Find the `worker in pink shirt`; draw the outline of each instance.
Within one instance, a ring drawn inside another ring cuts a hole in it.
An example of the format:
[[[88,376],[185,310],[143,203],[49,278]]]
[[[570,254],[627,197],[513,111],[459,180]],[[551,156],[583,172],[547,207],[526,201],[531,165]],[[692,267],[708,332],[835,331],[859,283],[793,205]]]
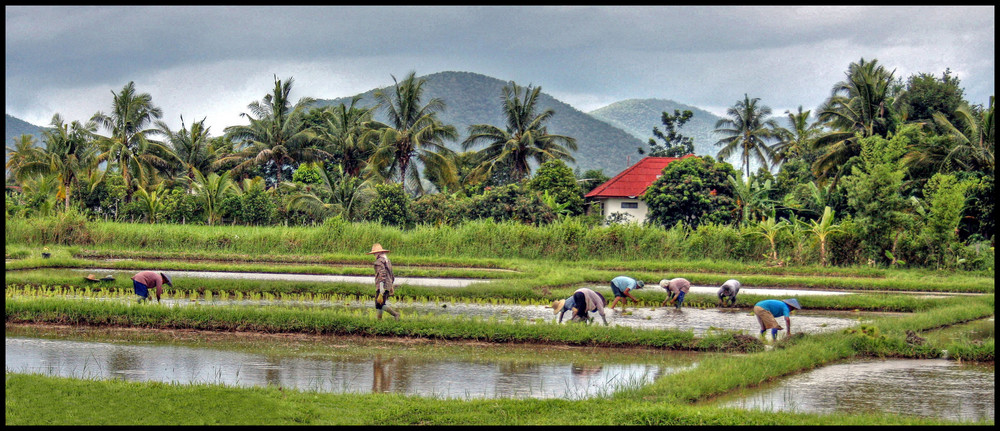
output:
[[[164,283],[172,287],[171,277],[163,272],[143,271],[132,277],[134,290],[136,294],[140,297],[139,302],[149,299],[149,290],[154,290],[158,304],[160,302],[163,290],[162,286]]]

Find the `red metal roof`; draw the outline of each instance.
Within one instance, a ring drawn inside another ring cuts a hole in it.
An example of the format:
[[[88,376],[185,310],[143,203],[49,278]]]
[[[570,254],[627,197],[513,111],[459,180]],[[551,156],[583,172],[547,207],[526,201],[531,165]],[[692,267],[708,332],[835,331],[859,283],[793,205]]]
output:
[[[681,159],[694,156],[692,153],[679,158],[669,157],[646,157],[588,193],[584,196],[588,198],[631,197],[637,197],[642,195],[645,191],[656,179],[670,162]]]

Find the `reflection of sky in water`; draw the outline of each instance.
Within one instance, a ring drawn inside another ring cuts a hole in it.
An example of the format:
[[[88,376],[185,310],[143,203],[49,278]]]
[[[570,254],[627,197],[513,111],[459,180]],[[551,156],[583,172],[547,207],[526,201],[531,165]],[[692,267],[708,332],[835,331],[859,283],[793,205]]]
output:
[[[727,397],[718,404],[722,406],[775,411],[790,411],[816,413],[842,412],[846,413],[883,412],[958,420],[994,420],[994,407],[995,375],[992,365],[969,367],[946,360],[872,360],[832,365],[782,379],[779,383],[764,388],[734,400],[737,395]]]
[[[236,386],[273,386],[338,393],[391,392],[412,395],[463,398],[555,398],[577,399],[611,394],[618,386],[633,387],[651,382],[656,378],[694,365],[693,361],[686,366],[668,367],[637,363],[612,363],[596,366],[554,362],[516,362],[491,360],[473,361],[445,358],[437,360],[394,354],[390,350],[356,356],[325,359],[285,356],[271,356],[233,351],[163,345],[133,345],[14,337],[6,339],[5,361],[7,372],[31,372],[77,378],[114,378],[133,381],[153,381],[187,383],[217,383]]]

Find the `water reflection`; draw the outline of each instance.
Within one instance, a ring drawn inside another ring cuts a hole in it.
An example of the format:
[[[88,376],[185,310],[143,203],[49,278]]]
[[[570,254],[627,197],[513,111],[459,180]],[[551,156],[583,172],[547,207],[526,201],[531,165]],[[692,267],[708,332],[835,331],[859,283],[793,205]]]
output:
[[[869,412],[885,412],[956,420],[977,421],[994,419],[994,370],[992,365],[964,366],[948,360],[870,360],[828,366],[799,375],[786,378],[774,385],[755,391],[745,391],[719,401],[720,405],[756,409],[819,413],[842,412],[854,413]]]
[[[671,368],[645,363],[607,363],[600,365],[582,364],[554,359],[539,361],[452,358],[445,355],[437,357],[409,356],[396,348],[373,353],[369,350],[349,355],[309,357],[264,355],[233,351],[171,345],[123,344],[16,337],[7,337],[5,359],[7,372],[28,372],[80,378],[111,378],[135,381],[155,381],[185,383],[215,383],[238,386],[272,386],[329,392],[386,392],[448,398],[553,398],[578,399],[611,394],[617,387],[647,384],[657,376],[694,366],[694,357],[686,356],[676,361],[679,365]]]

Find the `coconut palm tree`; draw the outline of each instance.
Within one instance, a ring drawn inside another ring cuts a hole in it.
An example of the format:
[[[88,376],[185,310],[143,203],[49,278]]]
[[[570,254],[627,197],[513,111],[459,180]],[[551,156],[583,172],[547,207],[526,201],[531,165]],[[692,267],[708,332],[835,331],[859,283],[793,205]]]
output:
[[[576,160],[571,156],[571,151],[577,151],[576,139],[572,137],[548,133],[545,123],[556,113],[552,108],[539,112],[537,106],[541,87],[520,87],[513,81],[503,88],[503,110],[506,120],[505,129],[486,124],[469,125],[469,136],[462,144],[463,151],[481,143],[486,146],[478,151],[481,155],[481,164],[469,174],[475,179],[483,180],[491,177],[503,170],[508,169],[510,180],[516,182],[530,175],[531,169],[529,162],[540,164],[553,159],[557,159],[572,162]]]
[[[204,173],[213,171],[212,164],[216,159],[216,155],[211,146],[211,139],[209,133],[210,128],[204,125],[206,118],[192,123],[192,127],[188,129],[181,115],[181,128],[174,133],[165,122],[160,121],[156,123],[159,131],[165,138],[165,142],[169,145],[190,182],[194,180],[194,172],[199,171]]]
[[[149,189],[141,185],[136,189],[136,201],[142,211],[145,215],[145,219],[147,223],[156,223],[165,206],[164,197],[165,182],[160,182],[155,188]]]
[[[410,169],[414,160],[426,165],[448,166],[448,155],[451,151],[444,144],[444,140],[453,140],[457,138],[457,132],[454,126],[442,124],[436,114],[446,108],[442,99],[434,98],[421,106],[425,80],[415,78],[415,72],[411,72],[401,83],[393,76],[394,86],[388,90],[377,90],[374,95],[378,108],[388,116],[388,123],[371,122],[371,127],[378,130],[379,143],[369,161],[375,168],[372,172],[383,178],[396,179],[406,187],[407,182],[413,191],[419,193],[423,191],[418,169]]]
[[[356,106],[361,99],[359,95],[352,98],[349,105],[343,104],[326,108],[321,115],[321,125],[314,129],[317,142],[325,147],[326,152],[339,156],[340,163],[347,174],[353,176],[358,176],[366,165],[376,146],[378,130],[369,128],[375,108],[364,109]]]
[[[934,120],[943,127],[947,134],[953,139],[955,143],[945,157],[943,163],[952,161],[967,170],[979,170],[993,176],[995,166],[994,151],[995,142],[994,97],[990,96],[988,108],[977,114],[966,103],[958,108],[955,114],[959,122],[964,123],[963,131],[947,120],[946,116],[941,113],[933,113]]]
[[[822,125],[817,121],[809,122],[811,111],[803,111],[803,107],[799,105],[797,113],[785,111],[790,128],[781,128],[777,129],[780,140],[773,146],[775,167],[779,164],[787,160],[802,156],[811,148],[814,141],[822,132]]]
[[[301,210],[317,218],[330,214],[343,216],[348,222],[360,218],[359,209],[375,196],[372,179],[364,180],[359,176],[349,175],[341,164],[333,165],[329,171],[321,163],[318,170],[321,181],[317,184],[299,184],[288,182],[282,183],[282,188],[291,195],[285,209],[290,210]],[[320,195],[329,197],[325,201]]]
[[[750,159],[756,159],[762,166],[766,166],[774,157],[774,153],[767,142],[777,138],[779,127],[774,119],[770,118],[771,109],[764,105],[759,104],[759,98],[750,98],[745,94],[744,100],[738,102],[727,110],[727,118],[719,119],[715,126],[715,132],[723,136],[715,145],[724,147],[717,154],[718,159],[727,159],[737,151],[741,152],[741,164],[745,176],[750,177]]]
[[[201,197],[207,216],[207,221],[210,226],[216,222],[221,221],[221,206],[222,202],[229,194],[234,192],[235,186],[231,179],[231,175],[230,171],[225,172],[221,175],[213,172],[206,176],[199,171],[195,171],[195,189],[197,194]]]
[[[29,172],[21,172],[21,167],[41,157],[43,153],[42,149],[37,146],[34,135],[27,134],[23,134],[13,139],[13,147],[6,145],[7,159],[4,170],[10,175],[20,182]]]
[[[110,136],[101,136],[96,140],[101,152],[97,156],[98,162],[108,162],[107,169],[116,168],[122,175],[126,185],[126,199],[130,201],[134,178],[145,170],[168,167],[169,149],[161,143],[149,138],[158,133],[156,129],[146,128],[162,116],[162,110],[152,104],[152,97],[147,93],[137,93],[134,82],[129,81],[118,94],[113,92],[113,102],[109,115],[99,111],[90,119],[108,131]]]
[[[46,149],[43,158],[38,161],[27,166],[53,173],[57,176],[59,183],[58,197],[64,201],[65,210],[70,210],[70,196],[75,185],[79,184],[80,178],[89,178],[97,166],[96,160],[97,152],[93,142],[93,136],[98,126],[92,121],[82,124],[76,120],[66,125],[59,114],[55,114],[50,122],[51,128],[43,130],[43,140],[46,144]],[[91,188],[97,185],[91,183]]]
[[[760,215],[763,219],[763,214],[767,211],[771,211],[778,202],[769,197],[772,190],[772,181],[769,179],[760,184],[753,176],[748,177],[745,181],[741,178],[737,179],[730,175],[726,175],[728,180],[733,189],[734,202],[736,206],[736,210],[739,214],[739,218],[743,223],[747,223],[755,219],[754,215]]]
[[[331,156],[325,151],[312,146],[313,134],[306,126],[304,118],[307,108],[314,100],[304,96],[293,106],[289,99],[294,78],[288,78],[284,83],[274,76],[274,89],[260,101],[255,101],[248,105],[249,112],[240,115],[249,119],[249,125],[230,126],[225,129],[226,136],[240,144],[241,148],[238,152],[218,159],[212,166],[217,168],[230,163],[236,163],[231,171],[235,175],[245,174],[252,167],[273,163],[277,169],[275,184],[281,183],[284,166]]]
[[[812,219],[809,223],[809,231],[816,235],[820,246],[820,257],[822,266],[827,266],[826,251],[827,240],[830,235],[836,232],[841,232],[839,224],[834,224],[834,211],[828,206],[824,208],[822,216],[818,221]]]
[[[833,173],[843,171],[845,162],[862,151],[857,139],[876,135],[885,136],[895,129],[897,121],[894,115],[893,104],[897,90],[893,84],[894,71],[888,71],[875,60],[867,62],[862,58],[859,62],[850,64],[846,73],[847,79],[839,82],[833,87],[831,95],[820,108],[818,116],[820,121],[830,127],[833,131],[818,138],[815,142],[816,147],[825,150],[812,167],[819,177],[826,177]]]

